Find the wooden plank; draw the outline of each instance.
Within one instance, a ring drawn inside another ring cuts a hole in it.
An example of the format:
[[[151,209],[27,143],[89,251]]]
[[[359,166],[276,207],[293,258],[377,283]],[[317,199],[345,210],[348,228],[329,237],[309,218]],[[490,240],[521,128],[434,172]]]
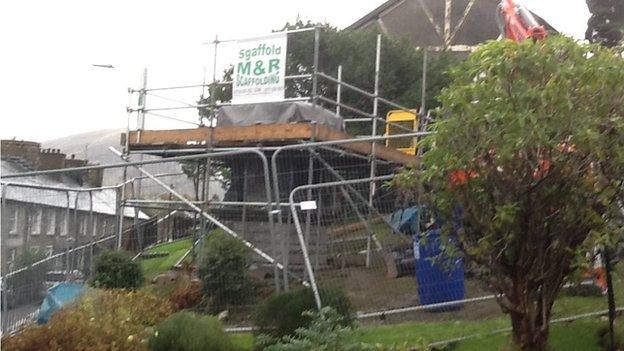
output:
[[[360,232],[367,229],[367,223],[360,221],[344,225],[330,228],[325,233],[330,237],[342,236],[355,235],[361,235],[366,233]],[[377,216],[371,222],[372,224],[376,224],[384,222],[384,218]]]
[[[232,126],[218,127],[214,128],[214,140],[217,144],[225,142],[240,141],[252,143],[271,141],[282,141],[291,140],[310,139],[312,127],[308,124],[277,124],[275,125]]]
[[[418,160],[415,156],[406,154],[395,149],[389,148],[382,144],[376,142],[375,152],[376,156],[382,159],[400,164],[414,166],[418,165]],[[325,141],[336,140],[352,139],[351,136],[342,132],[334,130],[325,126],[318,125],[317,130],[316,139]],[[372,151],[372,142],[363,141],[361,142],[354,142],[342,144],[341,147],[364,155],[370,155]]]
[[[138,131],[130,131],[129,135],[130,141],[130,149],[147,149],[159,147],[200,147],[208,141],[212,142],[215,147],[254,145],[261,143],[279,143],[303,140],[330,141],[353,139],[350,135],[326,126],[300,123],[302,124],[293,124],[255,125],[249,126],[225,126],[212,128],[204,127],[189,129],[159,130],[146,130],[140,131],[139,142],[137,142]],[[413,166],[418,164],[416,157],[385,146],[377,142],[375,149],[376,156],[385,160],[400,164]],[[358,141],[338,145],[343,148],[362,155],[371,155],[372,143],[367,141]],[[122,134],[122,144],[126,135]]]
[[[205,127],[190,129],[158,130],[144,130],[140,132],[139,141],[137,143],[137,137],[138,131],[130,131],[130,145],[144,147],[150,145],[171,145],[184,146],[201,145],[210,139],[217,146],[226,144],[232,142],[241,142],[252,143],[272,141],[282,141],[306,139],[310,139],[311,135],[311,126],[308,124],[280,124],[276,125],[229,126],[211,128]],[[125,140],[123,133],[121,140]]]
[[[153,145],[155,146],[168,144],[181,145],[188,145],[193,142],[200,143],[208,139],[209,135],[209,128],[205,127],[199,127],[201,128],[185,129],[161,130],[152,130],[130,131],[129,136],[130,144],[131,146],[136,145]],[[138,134],[141,142],[137,142],[137,136]],[[122,137],[122,141],[124,141],[125,137]]]

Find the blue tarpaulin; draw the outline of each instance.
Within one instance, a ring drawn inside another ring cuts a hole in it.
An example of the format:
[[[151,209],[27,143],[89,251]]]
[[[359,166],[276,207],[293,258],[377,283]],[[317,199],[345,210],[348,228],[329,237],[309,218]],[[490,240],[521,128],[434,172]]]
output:
[[[74,300],[82,294],[85,290],[84,284],[64,282],[56,285],[49,289],[40,307],[37,321],[39,325],[46,323],[50,318],[53,313]]]
[[[420,212],[419,207],[415,206],[411,207],[397,210],[391,216],[390,223],[394,229],[401,233],[408,235],[420,235],[420,221],[419,223],[420,216]]]

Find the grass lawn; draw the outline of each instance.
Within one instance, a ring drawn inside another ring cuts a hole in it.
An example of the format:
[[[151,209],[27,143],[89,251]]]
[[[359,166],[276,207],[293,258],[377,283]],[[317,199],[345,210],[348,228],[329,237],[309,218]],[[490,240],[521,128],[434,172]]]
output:
[[[171,269],[174,264],[192,247],[192,239],[188,238],[168,243],[157,245],[145,251],[148,252],[169,252],[167,256],[144,259],[140,259],[140,264],[147,282],[151,281],[152,278]]]
[[[597,319],[587,319],[572,322],[555,324],[551,327],[550,339],[550,346],[553,351],[598,351],[602,350],[597,346],[597,332],[600,327],[607,324]],[[502,350],[512,350],[509,333],[477,338],[460,342],[452,351]]]
[[[364,327],[358,330],[354,336],[353,341],[359,341],[374,344],[381,344],[389,347],[393,345],[419,346],[424,342],[438,341],[468,335],[487,332],[493,330],[508,327],[507,319],[500,318],[482,322],[444,322],[422,323],[415,322],[384,326]],[[551,328],[550,345],[553,351],[601,351],[596,343],[597,339],[596,335],[599,328],[607,324],[599,319],[592,318],[571,322],[554,324]],[[486,335],[455,343],[449,350],[456,351],[480,351],[484,350],[501,351],[513,350],[508,332],[494,335]],[[234,344],[240,350],[251,350],[253,345],[253,336],[248,333],[232,334]]]

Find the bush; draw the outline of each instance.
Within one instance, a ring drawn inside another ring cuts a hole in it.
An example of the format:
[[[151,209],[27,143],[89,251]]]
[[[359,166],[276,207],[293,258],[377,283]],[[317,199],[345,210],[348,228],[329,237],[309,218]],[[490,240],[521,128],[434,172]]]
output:
[[[209,312],[217,313],[232,305],[240,305],[253,300],[255,290],[250,276],[248,272],[248,249],[240,242],[234,238],[220,233],[214,233],[207,238],[202,253],[201,263],[198,270],[198,275],[202,282],[204,292],[210,301],[208,308]]]
[[[293,291],[272,296],[259,306],[254,316],[254,323],[261,333],[269,335],[275,338],[280,338],[294,333],[296,329],[309,326],[311,322],[310,315],[303,312],[317,309],[313,292],[310,288],[301,288]],[[323,306],[331,306],[341,317],[340,321],[342,325],[347,326],[353,324],[352,306],[347,296],[341,290],[325,290],[321,289],[320,293]]]
[[[146,351],[148,338],[153,334],[152,327],[167,317],[171,312],[171,308],[167,300],[163,300],[155,295],[141,291],[105,290],[94,290],[86,294],[72,306],[64,308],[53,314],[50,320],[45,325],[28,327],[16,335],[3,338],[2,343],[2,350],[17,351],[44,350],[80,350],[101,351],[114,349],[136,351]]]
[[[357,339],[356,330],[353,326],[345,326],[346,321],[338,312],[330,307],[325,307],[318,311],[315,310],[304,312],[304,316],[308,317],[311,321],[309,326],[304,328],[298,328],[293,335],[287,335],[276,341],[270,337],[262,336],[258,338],[265,344],[271,343],[271,345],[265,347],[264,351],[298,351],[321,350],[360,351],[395,351],[418,350],[424,351],[430,349],[423,341],[416,347],[412,346],[408,348],[407,344],[399,345],[386,346],[379,344],[374,345],[361,342],[354,342]]]
[[[45,280],[46,282],[46,275],[50,267],[49,262],[45,262],[33,267],[27,269],[12,276],[6,280],[6,300],[10,308],[28,303],[36,302],[40,302],[46,291]],[[17,258],[15,269],[23,268],[42,260],[46,257],[45,254],[31,250],[26,250]]]
[[[117,251],[107,251],[97,257],[95,265],[95,272],[92,283],[95,287],[111,289],[119,288],[126,289],[134,289],[139,287],[143,281],[143,275],[140,267],[138,263],[132,261],[128,253]]]
[[[149,341],[149,346],[151,350],[156,351],[231,351],[233,347],[228,335],[224,332],[220,323],[216,317],[212,316],[199,316],[194,313],[187,311],[181,311],[173,314],[159,325],[158,325],[154,334]]]

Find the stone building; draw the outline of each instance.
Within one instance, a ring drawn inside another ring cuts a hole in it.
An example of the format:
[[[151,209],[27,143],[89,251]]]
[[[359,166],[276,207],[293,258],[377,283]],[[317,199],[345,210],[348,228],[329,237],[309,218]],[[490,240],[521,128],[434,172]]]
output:
[[[115,189],[99,189],[89,192],[67,191],[63,189],[84,189],[102,187],[102,169],[84,172],[70,172],[2,179],[1,263],[3,274],[13,269],[17,258],[26,249],[38,251],[47,255],[64,251],[68,248],[79,246],[116,233],[118,224],[117,195]],[[57,149],[40,150],[40,143],[26,141],[1,140],[1,175],[14,174],[37,170],[47,170],[88,165],[88,161],[76,159],[72,154],[69,158]],[[123,216],[134,218],[134,209],[126,208]],[[141,212],[138,217],[143,221],[148,219],[147,215]]]

